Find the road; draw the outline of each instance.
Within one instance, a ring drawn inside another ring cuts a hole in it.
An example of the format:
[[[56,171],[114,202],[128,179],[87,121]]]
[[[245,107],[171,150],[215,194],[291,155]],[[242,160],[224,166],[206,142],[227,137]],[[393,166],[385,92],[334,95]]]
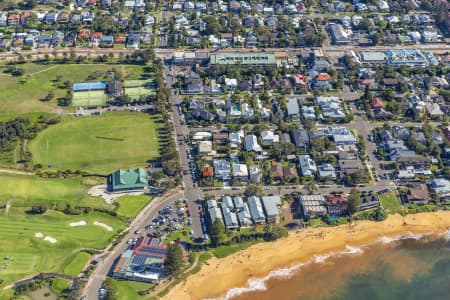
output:
[[[169,100],[172,105],[172,109],[170,115],[174,130],[175,142],[179,153],[182,170],[184,174],[183,175],[184,195],[187,200],[188,206],[191,214],[192,222],[191,228],[193,232],[194,239],[197,238],[202,237],[204,233],[202,228],[197,201],[198,199],[202,198],[202,192],[195,188],[189,164],[191,160],[190,160],[186,151],[191,148],[184,139],[189,135],[189,129],[186,124],[182,120],[182,115],[178,112],[177,104],[181,103],[182,99],[176,94],[176,90],[172,89],[172,93],[169,98]],[[171,86],[174,82],[176,75],[173,70],[171,70],[169,66],[164,65],[164,75],[167,85]]]
[[[139,237],[133,233],[138,229],[139,229],[150,223],[154,218],[158,216],[158,212],[168,204],[182,198],[182,192],[172,192],[166,196],[154,198],[136,217],[129,227],[127,232],[119,244],[110,252],[106,251],[107,255],[103,262],[99,263],[90,277],[89,280],[84,289],[83,294],[90,300],[98,299],[98,290],[100,289],[103,282],[111,270],[116,260],[128,247],[127,241],[131,238]]]

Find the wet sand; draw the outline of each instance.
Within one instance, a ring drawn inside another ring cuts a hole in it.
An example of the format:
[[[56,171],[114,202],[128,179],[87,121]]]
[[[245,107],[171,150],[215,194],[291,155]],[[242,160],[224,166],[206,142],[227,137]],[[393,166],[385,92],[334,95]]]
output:
[[[290,233],[288,237],[272,242],[260,243],[222,259],[213,258],[208,261],[208,265],[204,265],[199,273],[193,275],[179,284],[168,293],[164,299],[195,299],[218,298],[224,297],[231,288],[240,287],[247,287],[249,279],[262,277],[277,269],[290,267],[299,263],[310,261],[318,256],[332,252],[349,251],[348,246],[357,247],[369,244],[390,237],[396,237],[417,234],[442,233],[450,228],[450,211],[440,211],[439,212],[415,214],[404,217],[397,215],[392,215],[382,222],[359,221],[349,225],[342,225],[337,227],[311,228]]]

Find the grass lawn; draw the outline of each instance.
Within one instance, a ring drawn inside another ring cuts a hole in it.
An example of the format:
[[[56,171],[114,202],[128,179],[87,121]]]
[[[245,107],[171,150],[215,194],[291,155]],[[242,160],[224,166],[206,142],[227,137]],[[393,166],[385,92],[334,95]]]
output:
[[[64,268],[64,274],[65,274],[76,277],[81,272],[91,256],[86,252],[78,252],[74,257],[70,263]]]
[[[125,222],[115,217],[106,214],[94,212],[78,215],[66,215],[62,213],[49,211],[42,215],[27,215],[22,209],[10,208],[8,212],[1,211],[0,216],[0,278],[4,280],[0,287],[7,285],[12,282],[31,274],[35,274],[44,271],[64,272],[65,268],[74,269],[77,264],[73,263],[80,259],[79,255],[81,248],[95,248],[100,249],[106,246],[116,234],[125,228]],[[94,221],[103,223],[113,227],[111,232],[100,226],[94,225]],[[82,221],[87,222],[86,226],[70,227],[70,223]],[[50,237],[56,239],[55,243],[47,241],[44,237]],[[43,237],[37,237],[35,233],[41,233]]]
[[[80,178],[68,179],[46,179],[35,176],[9,174],[5,173],[0,175],[0,205],[4,205],[7,203],[14,207],[30,207],[34,205],[46,205],[49,210],[55,205],[65,208],[65,204],[104,208],[112,209],[114,206],[106,204],[102,198],[87,196],[88,186],[81,184]]]
[[[88,80],[89,75],[98,74],[96,80],[100,80],[104,79],[103,74],[107,71],[112,69],[116,65],[94,64],[42,64],[29,62],[17,66],[25,70],[25,74],[21,77],[13,77],[3,73],[8,66],[4,64],[0,65],[0,112],[5,113],[49,112],[57,108],[56,99],[65,95],[67,90],[57,88],[54,81],[58,75],[63,76],[62,82],[69,80],[73,82],[79,82]],[[143,66],[127,65],[123,67],[127,79],[142,79]],[[56,97],[52,100],[48,102],[41,101],[50,91],[54,91]]]
[[[233,244],[229,246],[220,246],[216,248],[211,248],[210,250],[212,254],[218,258],[222,258],[249,247],[250,246],[263,241],[264,240],[250,240],[242,243],[234,244]]]
[[[144,296],[140,296],[138,293],[139,291],[143,291],[148,289],[152,287],[152,284],[148,283],[129,281],[122,281],[113,280],[116,284],[117,290],[117,299],[126,300],[144,299]]]
[[[115,203],[119,203],[119,207],[116,211],[118,215],[124,216],[130,218],[135,217],[140,210],[150,201],[151,201],[151,197],[144,195],[132,196],[134,195],[126,195],[120,197],[116,199]]]
[[[106,174],[120,168],[132,168],[145,166],[146,162],[159,156],[159,149],[158,130],[161,126],[153,116],[141,113],[123,112],[105,113],[100,116],[94,116],[68,119],[41,132],[29,145],[29,149],[33,155],[33,161],[47,166],[51,165],[55,168],[63,169],[82,170]]]
[[[397,212],[400,207],[399,202],[395,193],[394,192],[390,192],[380,195],[379,194],[379,199],[383,208],[387,209],[391,212]]]
[[[59,294],[60,293],[69,288],[71,283],[70,281],[62,278],[55,278],[52,283],[52,285],[51,287],[53,291]]]

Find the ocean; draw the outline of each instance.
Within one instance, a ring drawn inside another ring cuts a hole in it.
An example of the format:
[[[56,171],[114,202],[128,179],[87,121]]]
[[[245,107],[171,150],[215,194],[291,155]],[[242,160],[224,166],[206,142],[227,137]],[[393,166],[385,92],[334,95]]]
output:
[[[318,256],[311,261],[298,264],[286,269],[275,270],[263,278],[253,278],[249,280],[247,287],[230,289],[223,299],[230,300],[336,300],[435,300],[450,300],[450,250],[449,234],[443,235],[412,236],[397,238],[385,238],[375,243],[359,248],[348,246],[345,251]]]

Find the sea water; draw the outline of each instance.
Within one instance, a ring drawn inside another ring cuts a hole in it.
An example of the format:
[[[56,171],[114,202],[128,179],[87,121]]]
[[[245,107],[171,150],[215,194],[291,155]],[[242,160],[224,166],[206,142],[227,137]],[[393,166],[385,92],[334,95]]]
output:
[[[448,234],[440,235],[411,235],[394,238],[383,238],[375,243],[362,247],[353,247],[348,245],[345,251],[316,256],[311,261],[300,263],[289,268],[274,270],[264,277],[250,279],[246,287],[230,289],[222,299],[242,300],[246,299],[269,300],[369,300],[393,300],[397,299],[406,300],[450,300],[450,245]]]

